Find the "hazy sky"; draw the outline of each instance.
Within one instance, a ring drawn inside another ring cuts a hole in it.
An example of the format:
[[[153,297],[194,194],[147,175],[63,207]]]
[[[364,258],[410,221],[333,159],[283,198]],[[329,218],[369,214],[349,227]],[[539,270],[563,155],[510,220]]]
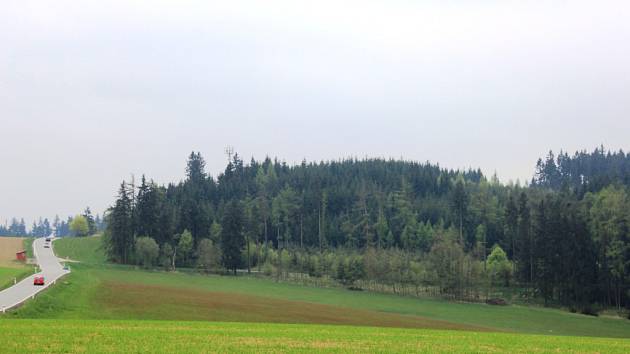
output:
[[[183,178],[186,157],[194,149],[205,156],[210,174],[216,175],[225,165],[224,147],[231,144],[244,158],[276,156],[290,163],[352,156],[391,157],[437,162],[449,168],[480,167],[489,175],[496,171],[502,180],[531,178],[536,159],[550,149],[591,149],[602,143],[609,148],[630,150],[630,1],[442,1],[204,1],[41,1],[7,0],[0,2],[0,222],[13,216],[33,217],[75,214],[88,205],[100,213],[111,204],[120,180],[144,173],[161,183]]]

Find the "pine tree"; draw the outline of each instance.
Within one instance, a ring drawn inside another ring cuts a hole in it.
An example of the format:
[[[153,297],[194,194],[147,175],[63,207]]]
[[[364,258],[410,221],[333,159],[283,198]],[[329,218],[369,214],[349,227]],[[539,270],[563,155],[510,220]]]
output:
[[[221,224],[222,227],[221,234],[222,263],[227,269],[232,270],[235,275],[238,267],[241,266],[241,252],[244,246],[243,223],[243,211],[239,201],[230,201],[227,205]]]
[[[190,155],[188,160],[186,169],[187,179],[193,183],[198,184],[204,182],[206,177],[205,168],[205,161],[199,152],[195,153],[193,150]]]
[[[379,250],[385,243],[386,245],[386,241],[389,230],[388,224],[383,211],[380,210],[375,228],[377,239],[376,243]]]
[[[455,184],[451,197],[451,205],[456,219],[459,227],[459,239],[460,245],[464,246],[464,238],[463,234],[464,230],[464,220],[466,216],[469,202],[469,197],[464,185],[464,179],[460,176]]]
[[[524,191],[520,195],[518,205],[518,229],[517,256],[515,257],[519,263],[518,269],[521,280],[531,283],[533,282],[533,272],[534,264],[533,260],[534,254],[534,250],[533,237],[531,227],[531,214],[528,202],[528,198]]]
[[[109,238],[108,251],[109,257],[114,261],[126,264],[130,261],[130,257],[133,253],[133,249],[135,241],[134,238],[132,216],[132,202],[129,196],[130,191],[127,190],[125,181],[123,182],[119,190],[119,194],[114,207],[112,209],[109,216],[107,233]]]
[[[89,207],[87,207],[82,215],[86,220],[88,224],[88,234],[91,235],[95,234],[97,231],[96,223],[94,218]]]
[[[25,222],[23,218],[20,221],[18,228],[18,236],[27,236],[27,234]]]
[[[508,257],[514,259],[516,244],[518,228],[518,208],[516,204],[515,200],[512,194],[509,195],[507,203],[505,210],[505,227],[506,241],[507,241],[505,249],[508,250]]]

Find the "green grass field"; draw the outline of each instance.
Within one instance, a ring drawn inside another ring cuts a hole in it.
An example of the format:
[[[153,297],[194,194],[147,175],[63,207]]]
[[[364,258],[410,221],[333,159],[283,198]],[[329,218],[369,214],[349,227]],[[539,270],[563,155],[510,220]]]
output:
[[[515,306],[498,307],[480,304],[470,304],[352,291],[336,288],[316,288],[252,277],[210,276],[187,273],[146,271],[126,266],[107,265],[100,249],[100,238],[67,239],[54,243],[56,254],[82,262],[70,265],[74,271],[56,285],[22,307],[3,316],[0,325],[16,331],[33,323],[30,319],[47,319],[63,332],[43,351],[64,351],[70,345],[73,351],[117,351],[117,344],[134,346],[133,341],[145,334],[154,348],[166,348],[170,351],[179,351],[186,342],[191,342],[185,351],[207,351],[211,342],[215,351],[225,348],[241,351],[254,351],[258,348],[270,351],[319,349],[325,351],[460,351],[484,352],[491,351],[538,351],[571,350],[583,352],[627,352],[630,344],[630,321],[616,318],[593,317],[552,309]],[[173,341],[161,338],[164,333],[180,333]],[[116,332],[125,337],[113,345]],[[103,339],[90,343],[92,337]],[[621,339],[607,339],[594,337],[612,337]],[[0,333],[0,342],[7,339]]]
[[[517,335],[501,333],[482,333],[459,331],[417,330],[390,328],[312,325],[263,324],[207,322],[145,321],[27,320],[0,320],[0,347],[4,353],[41,352],[103,353],[122,352],[168,352],[185,353],[208,352],[293,352],[310,351],[333,352],[477,352],[481,353],[496,352],[537,352],[626,353],[630,351],[630,341],[617,339],[524,335]]]
[[[32,268],[28,267],[12,268],[4,267],[0,267],[0,290],[4,289],[14,284],[14,279],[18,279],[16,280],[19,281],[32,274],[33,274]]]
[[[89,237],[77,238],[69,237],[54,241],[54,250],[56,255],[60,257],[67,258],[85,263],[94,264],[106,264],[106,258],[102,248],[101,236],[91,236]]]
[[[580,315],[560,310],[520,306],[494,306],[443,301],[364,292],[358,292],[335,288],[317,288],[256,278],[145,271],[131,267],[106,265],[99,237],[69,238],[54,242],[56,254],[82,262],[70,265],[74,271],[57,286],[12,314],[13,317],[26,318],[40,317],[51,318],[99,319],[200,320],[225,321],[317,323],[379,325],[394,327],[414,327],[482,329],[539,334],[594,336],[630,338],[630,321],[621,319]]]

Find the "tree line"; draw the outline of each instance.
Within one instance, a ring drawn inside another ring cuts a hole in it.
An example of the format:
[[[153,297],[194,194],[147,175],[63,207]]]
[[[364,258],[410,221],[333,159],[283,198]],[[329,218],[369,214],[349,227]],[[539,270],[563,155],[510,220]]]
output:
[[[170,269],[177,267],[198,267],[208,271],[251,269],[285,279],[297,277],[311,281],[334,280],[351,287],[434,294],[465,299],[490,298],[489,289],[516,285],[525,289],[527,296],[583,309],[595,304],[620,308],[629,304],[630,249],[629,245],[630,205],[626,174],[606,179],[597,171],[619,163],[622,152],[610,155],[597,149],[593,154],[577,153],[579,159],[599,161],[596,170],[589,164],[575,164],[570,175],[581,174],[580,184],[560,183],[548,177],[550,161],[557,166],[567,166],[565,153],[538,163],[536,176],[529,186],[500,183],[496,177],[487,178],[478,170],[448,170],[433,164],[396,160],[372,159],[302,163],[294,166],[268,158],[244,163],[237,154],[230,157],[225,171],[215,178],[205,173],[205,161],[199,153],[192,152],[187,161],[185,180],[163,186],[143,178],[139,186],[122,181],[115,204],[106,213],[107,228],[104,239],[109,258],[114,262],[152,266],[159,264]],[[600,160],[589,155],[618,156]]]
[[[618,184],[630,187],[630,154],[625,154],[623,150],[615,151],[607,151],[602,145],[590,153],[584,150],[570,155],[566,152],[560,151],[557,156],[551,150],[545,159],[539,159],[536,166],[536,172],[532,181],[532,185],[559,190],[563,188],[570,188],[581,197],[587,192],[596,192],[611,184]]]
[[[38,218],[28,230],[23,217],[19,220],[13,217],[10,224],[0,225],[0,236],[29,237],[43,237],[53,235],[57,237],[76,236],[83,236],[92,235],[101,232],[105,229],[105,222],[99,214],[93,215],[88,206],[83,213],[68,217],[67,220],[60,219],[59,216],[55,216],[52,223],[46,218]]]

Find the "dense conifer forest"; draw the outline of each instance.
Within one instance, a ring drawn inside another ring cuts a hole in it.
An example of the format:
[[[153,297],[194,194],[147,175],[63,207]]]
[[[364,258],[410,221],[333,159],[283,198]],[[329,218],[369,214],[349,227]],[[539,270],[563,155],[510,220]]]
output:
[[[450,170],[431,163],[378,159],[352,159],[292,165],[267,158],[246,163],[236,154],[230,157],[224,172],[215,177],[207,175],[203,156],[194,152],[188,157],[185,180],[164,186],[158,185],[143,176],[138,185],[122,181],[116,202],[106,214],[105,245],[110,259],[115,262],[165,268],[194,267],[207,272],[249,271],[284,279],[323,284],[334,282],[353,288],[406,294],[439,296],[474,301],[490,301],[499,289],[518,289],[520,296],[528,300],[561,305],[589,313],[598,307],[613,307],[619,310],[630,304],[630,197],[630,155],[597,148],[592,153],[578,152],[573,157],[563,152],[539,160],[531,183],[526,186],[500,183],[496,177],[489,178],[477,170]]]
[[[572,156],[565,152],[560,152],[556,158],[551,151],[545,159],[539,159],[536,168],[536,174],[532,182],[533,185],[559,190],[563,188],[571,188],[581,196],[588,192],[596,192],[612,184],[630,186],[630,158],[621,150],[616,152],[606,151],[602,146],[589,153],[585,151],[577,152]]]

